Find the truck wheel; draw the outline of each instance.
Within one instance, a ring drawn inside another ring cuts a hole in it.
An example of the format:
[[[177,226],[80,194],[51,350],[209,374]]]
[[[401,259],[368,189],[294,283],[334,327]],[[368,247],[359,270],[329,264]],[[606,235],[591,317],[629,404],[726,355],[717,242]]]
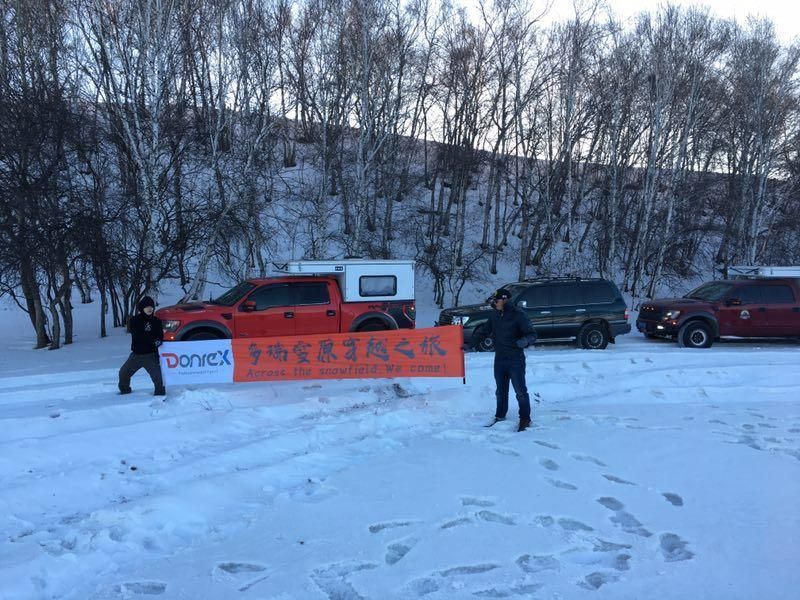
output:
[[[577,340],[580,347],[584,349],[597,350],[607,348],[610,340],[607,329],[603,324],[597,323],[591,323],[584,326],[579,333]]]
[[[376,320],[372,320],[366,322],[358,327],[357,332],[365,332],[384,331],[389,329],[382,321]]]
[[[207,340],[224,339],[223,336],[213,331],[207,330],[202,330],[189,334],[183,341],[198,341]]]
[[[487,337],[478,344],[475,349],[480,352],[492,352],[495,350],[494,345],[494,341],[492,337]]]
[[[678,334],[678,342],[681,347],[700,349],[698,348],[710,348],[713,343],[713,335],[709,326],[705,323],[701,321],[691,321],[682,326]]]

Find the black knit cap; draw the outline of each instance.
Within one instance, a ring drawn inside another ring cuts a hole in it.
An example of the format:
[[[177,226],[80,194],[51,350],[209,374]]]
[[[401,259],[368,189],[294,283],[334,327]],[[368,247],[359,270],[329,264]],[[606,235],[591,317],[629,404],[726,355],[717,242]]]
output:
[[[149,296],[144,296],[139,302],[137,306],[139,311],[143,312],[145,308],[149,306],[155,308],[155,302],[153,298]]]
[[[509,290],[505,288],[500,288],[495,291],[492,294],[489,298],[489,302],[491,303],[498,300],[503,300],[503,299],[507,300],[511,298],[511,294]]]

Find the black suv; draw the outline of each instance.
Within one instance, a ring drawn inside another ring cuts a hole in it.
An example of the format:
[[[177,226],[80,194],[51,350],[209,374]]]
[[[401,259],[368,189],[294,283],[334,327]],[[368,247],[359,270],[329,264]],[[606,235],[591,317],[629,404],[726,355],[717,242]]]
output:
[[[564,278],[544,278],[527,280],[502,286],[512,293],[511,301],[528,316],[535,329],[540,341],[564,342],[573,341],[580,347],[588,349],[603,349],[619,335],[631,332],[626,304],[616,285],[612,282],[602,279]],[[437,325],[463,325],[465,342],[469,347],[477,329],[485,324],[492,308],[485,304],[446,309],[441,312]],[[486,338],[476,350],[492,352],[494,343],[491,338]]]

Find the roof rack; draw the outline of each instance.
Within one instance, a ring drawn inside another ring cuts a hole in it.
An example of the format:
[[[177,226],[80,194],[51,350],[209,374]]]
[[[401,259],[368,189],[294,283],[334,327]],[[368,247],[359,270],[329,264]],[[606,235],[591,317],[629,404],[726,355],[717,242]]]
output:
[[[522,281],[527,282],[534,282],[557,281],[581,281],[585,279],[579,276],[542,276],[544,277],[527,278]]]
[[[735,278],[800,278],[800,266],[732,266],[728,268],[728,275]]]

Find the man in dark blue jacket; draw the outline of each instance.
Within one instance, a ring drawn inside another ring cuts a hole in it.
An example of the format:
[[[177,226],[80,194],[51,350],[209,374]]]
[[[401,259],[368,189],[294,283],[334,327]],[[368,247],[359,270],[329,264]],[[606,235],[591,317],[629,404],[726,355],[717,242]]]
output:
[[[519,424],[518,431],[523,431],[531,424],[531,414],[530,399],[526,385],[525,372],[526,368],[524,349],[536,341],[537,336],[533,327],[528,318],[511,303],[511,294],[506,288],[500,288],[489,297],[489,302],[495,310],[490,316],[482,331],[477,333],[472,345],[477,346],[485,339],[491,335],[494,339],[495,356],[494,371],[497,389],[496,393],[497,403],[495,418],[489,426],[505,420],[508,408],[509,382],[513,385],[519,406]]]
[[[159,360],[158,349],[163,340],[163,330],[161,320],[154,315],[155,303],[151,297],[145,296],[137,305],[139,313],[130,319],[128,323],[128,330],[132,336],[131,345],[131,353],[119,372],[119,386],[120,394],[126,394],[131,393],[130,381],[132,377],[139,369],[144,368],[150,376],[155,388],[154,395],[159,396],[165,396],[165,388],[163,383]]]

